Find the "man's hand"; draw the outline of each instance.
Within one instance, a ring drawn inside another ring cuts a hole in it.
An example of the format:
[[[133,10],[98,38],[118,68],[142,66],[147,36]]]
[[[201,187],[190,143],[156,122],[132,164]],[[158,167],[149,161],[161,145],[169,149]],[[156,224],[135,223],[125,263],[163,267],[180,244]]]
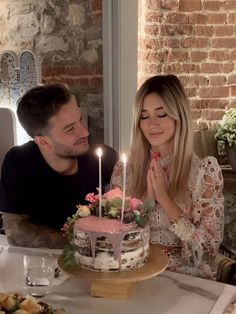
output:
[[[39,248],[40,247],[54,249],[59,249],[63,248],[65,244],[65,240],[62,235],[60,231],[55,230],[41,225],[31,223],[27,215],[7,213],[3,212],[3,225],[9,244],[14,246],[31,247]]]

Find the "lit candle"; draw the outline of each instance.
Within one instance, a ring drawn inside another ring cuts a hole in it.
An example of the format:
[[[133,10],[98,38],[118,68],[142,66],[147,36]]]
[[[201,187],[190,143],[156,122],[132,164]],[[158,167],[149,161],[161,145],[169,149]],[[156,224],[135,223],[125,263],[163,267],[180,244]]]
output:
[[[123,163],[123,190],[122,205],[121,218],[121,222],[123,222],[124,210],[125,205],[125,201],[126,185],[126,172],[127,158],[125,154],[124,155],[123,153],[121,158]]]
[[[102,149],[100,148],[99,147],[96,151],[96,153],[99,159],[99,217],[103,216],[101,215],[102,201],[102,169],[101,165]]]

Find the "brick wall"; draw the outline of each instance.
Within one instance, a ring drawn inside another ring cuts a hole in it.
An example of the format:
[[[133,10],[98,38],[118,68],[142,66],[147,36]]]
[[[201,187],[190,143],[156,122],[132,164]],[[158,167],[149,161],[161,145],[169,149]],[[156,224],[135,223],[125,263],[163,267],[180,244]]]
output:
[[[57,31],[59,35],[65,40],[69,48],[65,51],[51,51],[44,53],[42,48],[43,59],[42,66],[42,77],[45,82],[60,82],[67,83],[75,93],[81,106],[87,108],[88,119],[88,123],[90,134],[90,142],[94,142],[99,143],[103,142],[103,95],[102,38],[102,0],[93,0],[73,1],[61,1],[61,14],[56,21],[58,26]]]
[[[0,0],[0,53],[5,50],[10,50],[17,54],[26,49],[31,50],[37,56],[42,74],[42,81],[45,83],[60,82],[68,84],[77,96],[81,106],[87,110],[90,135],[90,139],[94,142],[103,142],[103,87],[102,24],[102,0],[46,0],[42,1],[34,0]]]
[[[138,68],[139,70],[138,76],[139,84],[152,75],[168,73],[172,73],[178,76],[183,84],[190,99],[195,129],[207,129],[214,128],[223,115],[225,108],[236,107],[236,13],[236,1],[206,0],[139,0]]]

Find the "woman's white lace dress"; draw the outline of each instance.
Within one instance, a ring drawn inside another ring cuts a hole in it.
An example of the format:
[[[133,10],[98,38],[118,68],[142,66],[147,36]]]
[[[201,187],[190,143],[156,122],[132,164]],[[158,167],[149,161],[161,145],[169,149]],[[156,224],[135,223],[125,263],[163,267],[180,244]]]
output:
[[[194,154],[191,170],[187,194],[189,199],[183,203],[177,202],[183,213],[180,218],[171,224],[163,209],[158,202],[151,215],[150,220],[151,231],[150,240],[151,244],[159,244],[167,246],[174,246],[177,248],[171,251],[166,251],[169,257],[169,270],[210,279],[214,279],[216,274],[216,267],[214,263],[215,257],[223,237],[224,217],[224,201],[222,193],[223,181],[221,170],[216,159],[210,156],[201,159]],[[111,180],[111,185],[118,185],[122,188],[122,163],[118,162],[115,166]],[[171,160],[169,155],[160,160],[163,168],[168,172]],[[128,166],[127,171],[127,176],[126,195],[129,195],[130,183],[132,179],[132,174]]]

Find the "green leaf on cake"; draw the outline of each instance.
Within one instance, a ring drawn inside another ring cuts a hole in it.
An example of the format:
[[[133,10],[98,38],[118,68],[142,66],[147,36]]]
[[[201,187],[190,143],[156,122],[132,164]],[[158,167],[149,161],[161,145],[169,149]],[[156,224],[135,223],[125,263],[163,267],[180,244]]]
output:
[[[153,200],[148,199],[149,200],[145,200],[143,203],[144,206],[148,211],[151,210],[155,207],[155,201]]]
[[[121,198],[117,197],[113,199],[111,203],[111,206],[114,207],[118,208],[122,206],[122,202]]]
[[[143,228],[144,228],[149,218],[147,216],[135,215],[135,221],[137,224],[139,226]]]
[[[64,267],[67,267],[76,265],[76,261],[74,255],[74,249],[72,245],[66,245],[63,250],[62,257],[62,262]]]
[[[118,215],[118,209],[114,207],[111,207],[108,213],[111,217],[116,218]]]

